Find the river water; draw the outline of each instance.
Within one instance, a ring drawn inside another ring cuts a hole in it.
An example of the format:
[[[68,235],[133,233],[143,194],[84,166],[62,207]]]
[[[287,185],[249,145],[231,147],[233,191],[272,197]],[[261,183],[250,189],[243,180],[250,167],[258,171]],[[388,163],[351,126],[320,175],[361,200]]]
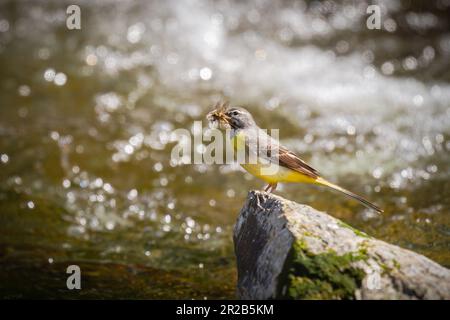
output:
[[[329,179],[362,194],[385,209],[385,214],[377,215],[345,197],[318,187],[285,184],[276,192],[284,197],[324,210],[371,235],[425,255],[450,268],[450,170],[450,14],[449,1],[380,1],[382,30],[367,29],[365,1],[193,1],[77,1],[81,8],[81,30],[67,30],[65,9],[74,1],[0,1],[0,267],[0,296],[11,298],[235,298],[236,273],[232,239],[232,226],[249,190],[261,188],[264,184],[241,171],[237,165],[179,165],[169,160],[175,142],[171,131],[180,128],[191,128],[195,120],[203,120],[213,103],[222,98],[248,108],[262,128],[280,128],[280,139]],[[69,291],[66,287],[67,265],[79,265],[82,272],[82,290]],[[192,147],[201,153],[201,144]]]

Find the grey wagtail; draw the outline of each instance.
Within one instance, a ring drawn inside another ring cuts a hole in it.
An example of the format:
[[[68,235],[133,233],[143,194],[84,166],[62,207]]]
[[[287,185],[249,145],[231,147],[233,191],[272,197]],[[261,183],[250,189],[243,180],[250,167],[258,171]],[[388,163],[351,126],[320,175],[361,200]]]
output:
[[[383,210],[360,196],[328,181],[320,176],[319,172],[305,162],[296,155],[267,134],[264,130],[260,129],[249,112],[245,109],[240,107],[232,107],[225,103],[215,105],[214,110],[207,114],[207,119],[212,124],[218,124],[222,129],[226,128],[231,130],[231,142],[235,151],[250,150],[257,150],[256,162],[250,163],[240,163],[243,168],[253,175],[265,181],[268,185],[265,189],[266,192],[271,192],[275,190],[278,183],[306,183],[326,186],[341,192],[350,197],[358,201],[367,207],[381,213]],[[275,165],[276,170],[272,171],[268,170],[264,170],[268,164]]]

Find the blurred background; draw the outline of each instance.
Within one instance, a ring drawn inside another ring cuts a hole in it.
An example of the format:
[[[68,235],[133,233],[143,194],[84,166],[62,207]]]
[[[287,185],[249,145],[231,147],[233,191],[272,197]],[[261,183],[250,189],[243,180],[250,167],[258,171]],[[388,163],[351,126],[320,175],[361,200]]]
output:
[[[324,210],[375,237],[421,253],[450,268],[450,170],[450,1],[283,1],[279,0],[159,1],[44,1],[0,0],[0,296],[4,298],[235,298],[236,272],[232,241],[232,227],[249,190],[262,188],[263,184],[234,165],[177,165],[170,162],[170,152],[175,143],[171,130],[192,127],[193,121],[202,119],[216,101],[223,98],[249,109],[262,128],[280,128],[280,139],[329,179],[362,194],[385,209],[384,215],[377,215],[345,197],[318,187],[302,185],[284,185],[276,192],[289,199]],[[81,266],[82,290],[69,291],[66,287],[66,267],[72,263]],[[77,3],[81,9],[81,30],[66,29],[66,7]],[[368,30],[366,24],[368,4],[380,5],[382,30]],[[204,147],[197,145],[194,150],[201,153]]]

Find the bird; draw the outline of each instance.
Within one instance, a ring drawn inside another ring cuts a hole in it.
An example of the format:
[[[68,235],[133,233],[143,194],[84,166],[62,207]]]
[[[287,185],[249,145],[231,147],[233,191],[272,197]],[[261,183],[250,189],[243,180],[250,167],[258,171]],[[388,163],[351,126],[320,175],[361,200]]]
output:
[[[218,127],[222,129],[229,129],[231,142],[235,152],[244,151],[253,156],[256,161],[241,161],[240,164],[246,171],[268,183],[264,191],[271,193],[276,190],[278,183],[304,183],[324,186],[340,192],[351,198],[356,200],[366,207],[380,213],[384,211],[381,208],[367,200],[361,196],[335,184],[323,178],[319,172],[300,158],[299,156],[280,143],[269,135],[257,125],[253,117],[249,111],[242,107],[230,106],[229,102],[220,102],[215,104],[214,109],[208,113],[206,117],[212,127]],[[277,169],[269,171],[269,167]]]

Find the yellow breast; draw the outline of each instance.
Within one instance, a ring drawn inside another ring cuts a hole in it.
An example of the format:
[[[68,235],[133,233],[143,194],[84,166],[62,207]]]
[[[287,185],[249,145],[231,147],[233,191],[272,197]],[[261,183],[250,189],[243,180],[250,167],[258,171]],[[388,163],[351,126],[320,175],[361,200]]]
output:
[[[313,183],[316,181],[309,177],[298,172],[279,165],[278,164],[270,163],[265,159],[260,159],[262,158],[258,157],[256,163],[239,163],[243,168],[251,174],[269,183],[284,182],[294,182]],[[241,131],[232,137],[231,142],[233,146],[235,152],[242,152],[246,150],[246,138],[244,132]]]

